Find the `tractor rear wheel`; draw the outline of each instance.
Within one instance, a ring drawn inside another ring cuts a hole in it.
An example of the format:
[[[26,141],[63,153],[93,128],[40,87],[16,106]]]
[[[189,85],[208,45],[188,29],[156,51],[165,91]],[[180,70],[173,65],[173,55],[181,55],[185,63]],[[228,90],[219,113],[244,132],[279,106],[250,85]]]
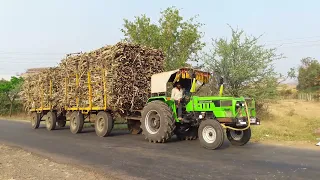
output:
[[[141,126],[141,122],[136,120],[127,120],[127,123],[128,129],[131,134],[136,134],[134,135],[141,134],[142,130],[140,126]]]
[[[198,134],[200,142],[200,143],[204,148],[213,150],[221,147],[224,141],[224,131],[222,127],[218,121],[213,119],[209,119],[201,122],[198,130]]]
[[[55,112],[48,112],[47,115],[46,126],[47,130],[48,130],[50,131],[55,129],[56,125],[57,117]]]
[[[31,124],[33,129],[35,129],[39,128],[40,122],[41,121],[40,114],[39,114],[35,112],[33,112],[31,118]]]
[[[77,111],[75,111],[71,114],[70,123],[70,129],[71,133],[76,134],[81,132],[83,128],[84,122],[84,117],[82,113]]]
[[[198,127],[195,127],[188,125],[188,127],[184,127],[183,125],[179,124],[177,124],[175,129],[175,133],[176,135],[179,140],[196,140],[198,137]]]
[[[95,121],[95,130],[96,134],[100,137],[104,137],[108,136],[111,132],[113,127],[113,120],[111,114],[107,112],[102,111],[97,114],[97,117]]]
[[[161,101],[156,100],[156,101],[149,102],[144,108],[142,112],[142,116],[141,123],[142,133],[149,142],[158,143],[163,143],[167,141],[172,137],[175,127],[175,121],[173,117],[173,113],[171,108],[165,103]]]
[[[237,146],[242,146],[246,144],[250,141],[251,137],[251,129],[249,128],[247,129],[242,131],[238,131],[227,129],[226,132],[227,137],[231,144]]]

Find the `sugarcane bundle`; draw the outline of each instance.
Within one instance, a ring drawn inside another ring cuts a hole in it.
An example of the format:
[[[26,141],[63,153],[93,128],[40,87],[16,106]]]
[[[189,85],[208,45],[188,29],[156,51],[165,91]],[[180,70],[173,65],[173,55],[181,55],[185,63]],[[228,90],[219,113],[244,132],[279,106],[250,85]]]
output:
[[[164,57],[163,53],[159,50],[132,44],[124,43],[117,43],[117,44],[103,47],[93,51],[75,56],[70,56],[62,60],[58,67],[43,70],[39,73],[26,78],[23,87],[22,96],[24,100],[26,109],[41,107],[41,100],[46,108],[51,105],[55,108],[60,109],[63,107],[88,107],[90,102],[89,95],[89,82],[91,86],[91,101],[93,107],[104,107],[104,94],[106,97],[107,107],[113,110],[129,111],[131,110],[142,109],[150,95],[151,79],[152,74],[163,72]],[[52,89],[50,94],[50,80],[52,84]]]
[[[37,73],[31,76],[27,76],[24,81],[22,88],[21,96],[24,101],[24,105],[25,109],[37,108],[41,107],[45,108],[49,108],[51,106],[55,108],[61,105],[61,97],[62,89],[60,80],[62,79],[61,76],[60,71],[58,67],[44,69]]]
[[[60,67],[68,79],[67,91],[68,97],[65,103],[67,107],[77,106],[77,97],[79,107],[85,107],[89,105],[88,73],[90,71],[92,91],[92,98],[93,106],[103,107],[104,103],[103,95],[106,94],[108,107],[114,110],[121,110],[126,111],[144,108],[143,107],[150,95],[150,86],[151,76],[155,73],[163,72],[164,57],[162,52],[158,50],[125,43],[118,43],[113,46],[106,46],[91,52],[82,54],[77,56],[73,56],[65,59],[61,62]],[[79,78],[78,86],[76,83],[76,74]],[[106,86],[105,91],[104,93],[104,86]]]

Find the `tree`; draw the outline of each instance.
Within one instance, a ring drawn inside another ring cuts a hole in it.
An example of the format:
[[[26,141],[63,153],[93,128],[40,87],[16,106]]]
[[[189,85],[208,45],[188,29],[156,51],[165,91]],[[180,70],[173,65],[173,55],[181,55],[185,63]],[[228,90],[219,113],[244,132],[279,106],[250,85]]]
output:
[[[18,95],[21,89],[21,87],[23,80],[20,76],[20,78],[16,77],[12,76],[14,77],[11,77],[10,81],[2,80],[0,82],[0,93],[4,95],[6,97],[10,104],[9,115],[11,116],[12,114],[13,106],[15,102],[18,97]]]
[[[276,60],[284,58],[280,53],[280,55],[276,54],[276,49],[268,49],[263,46],[258,44],[259,37],[247,36],[243,30],[235,30],[230,26],[232,32],[231,41],[221,38],[217,39],[213,39],[213,48],[210,53],[207,53],[204,57],[205,66],[207,70],[214,72],[215,76],[222,77],[224,78],[225,86],[225,90],[228,95],[237,96],[249,96],[257,99],[261,99],[274,97],[277,93],[276,88],[279,83],[280,78],[274,69],[272,63]],[[289,76],[294,76],[292,69],[288,75]]]
[[[304,91],[315,91],[320,89],[320,63],[316,59],[309,57],[305,58],[304,57],[301,61],[301,65],[298,70],[298,84],[297,89]]]
[[[185,66],[187,61],[198,61],[198,52],[206,45],[200,41],[203,34],[198,29],[203,25],[195,21],[195,17],[191,18],[185,22],[180,14],[179,10],[174,7],[170,7],[161,12],[161,16],[157,24],[152,24],[150,18],[145,15],[137,16],[134,21],[130,21],[124,18],[124,28],[120,30],[124,33],[125,38],[124,40],[128,42],[135,43],[155,48],[160,49],[164,52],[165,56],[165,70],[171,70]]]

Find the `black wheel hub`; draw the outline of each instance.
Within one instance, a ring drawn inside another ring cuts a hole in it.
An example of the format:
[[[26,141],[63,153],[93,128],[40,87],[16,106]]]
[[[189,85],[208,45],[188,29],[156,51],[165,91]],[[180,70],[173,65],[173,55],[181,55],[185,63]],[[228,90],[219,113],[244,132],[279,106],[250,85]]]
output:
[[[155,129],[159,129],[160,127],[160,119],[156,118],[152,118],[151,123],[151,125],[150,126]]]

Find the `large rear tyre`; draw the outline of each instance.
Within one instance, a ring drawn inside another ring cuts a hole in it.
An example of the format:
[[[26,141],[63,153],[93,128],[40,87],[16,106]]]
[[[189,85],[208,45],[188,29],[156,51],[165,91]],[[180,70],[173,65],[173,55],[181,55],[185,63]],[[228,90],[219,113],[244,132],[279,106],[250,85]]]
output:
[[[40,122],[41,121],[40,114],[39,114],[35,112],[33,112],[31,116],[31,125],[33,129],[35,129],[39,128]]]
[[[142,116],[141,123],[142,133],[149,142],[158,143],[162,143],[166,142],[172,137],[175,127],[175,121],[173,117],[173,113],[171,108],[165,103],[161,101],[156,100],[156,101],[149,102],[144,108],[142,112]]]
[[[82,113],[77,111],[76,111],[71,114],[70,123],[70,129],[71,133],[76,134],[81,132],[83,128],[84,122],[84,117]]]
[[[205,120],[201,122],[199,127],[198,134],[201,146],[202,146],[207,149],[213,150],[217,149],[221,147],[224,141],[224,132],[222,127],[218,121],[217,120],[209,119],[210,120]]]
[[[55,129],[56,125],[57,117],[55,112],[49,112],[47,113],[46,126],[47,130],[48,130],[50,131]]]
[[[107,112],[102,111],[97,114],[97,119],[95,121],[95,130],[96,134],[100,137],[104,137],[108,136],[111,132],[113,127],[113,120],[111,114]]]
[[[238,131],[227,129],[226,132],[227,137],[231,144],[237,146],[242,146],[246,144],[250,141],[251,137],[251,131],[250,126],[249,128],[243,131]]]
[[[142,130],[140,126],[141,126],[141,122],[136,120],[127,120],[127,123],[128,129],[130,133],[135,135],[140,134],[141,134]]]

